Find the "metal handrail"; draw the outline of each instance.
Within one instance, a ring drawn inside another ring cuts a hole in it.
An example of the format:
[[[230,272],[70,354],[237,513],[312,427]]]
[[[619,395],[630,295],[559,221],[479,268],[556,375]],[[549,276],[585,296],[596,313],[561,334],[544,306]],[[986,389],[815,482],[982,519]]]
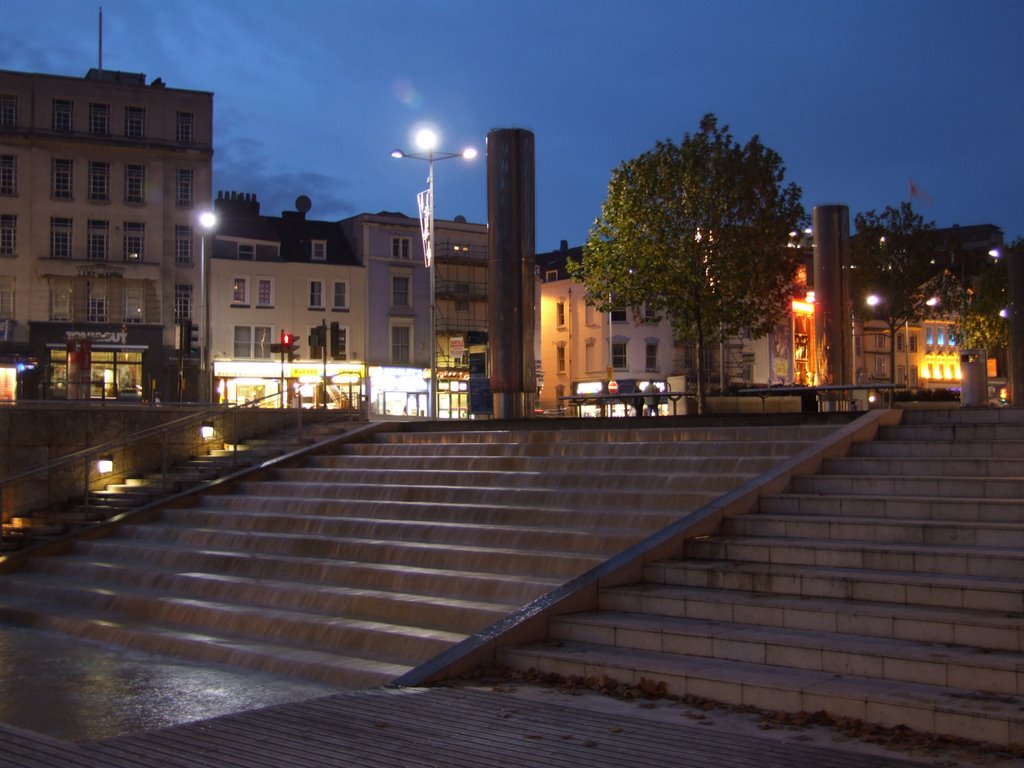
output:
[[[103,455],[122,455],[134,445],[160,439],[160,471],[165,488],[168,479],[169,465],[168,439],[170,435],[198,427],[206,421],[220,422],[220,433],[225,434],[225,419],[232,418],[245,409],[257,408],[261,402],[279,399],[279,394],[275,393],[241,404],[207,407],[160,425],[147,428],[122,439],[112,440],[56,458],[47,462],[19,469],[0,478],[0,517],[4,523],[44,507],[51,507],[75,495],[72,483],[63,483],[67,491],[58,498],[50,498],[49,493],[55,484],[49,480],[56,474],[65,477],[81,472],[83,502],[87,510],[93,484],[101,480],[105,485],[128,476],[128,472],[151,471],[156,467],[133,468],[107,475],[98,475],[91,470],[92,465]],[[45,505],[37,503],[37,494],[30,494],[27,501],[20,503],[12,500],[12,486],[18,483],[44,481],[48,490]],[[266,409],[267,413],[280,413],[283,420],[295,418],[297,431],[300,437],[302,432],[302,407],[291,409]],[[234,438],[232,442],[236,459],[238,442],[236,424],[233,420],[230,431]],[[357,411],[347,410],[338,415],[349,417]]]

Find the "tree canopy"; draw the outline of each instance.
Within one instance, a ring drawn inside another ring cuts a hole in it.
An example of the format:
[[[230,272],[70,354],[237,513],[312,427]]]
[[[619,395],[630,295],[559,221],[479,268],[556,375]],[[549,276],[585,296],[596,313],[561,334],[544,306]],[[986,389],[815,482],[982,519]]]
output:
[[[706,114],[697,133],[686,134],[679,145],[668,139],[614,170],[603,207],[587,238],[581,264],[570,265],[570,273],[585,285],[587,301],[603,311],[629,306],[669,318],[677,339],[696,343],[698,410],[704,412],[704,345],[747,328],[757,337],[768,332],[788,313],[800,259],[798,249],[786,247],[791,234],[803,226],[806,218],[798,185],[784,182],[785,170],[780,156],[754,136],[744,146],[736,142],[726,126],[719,127],[716,116]]]

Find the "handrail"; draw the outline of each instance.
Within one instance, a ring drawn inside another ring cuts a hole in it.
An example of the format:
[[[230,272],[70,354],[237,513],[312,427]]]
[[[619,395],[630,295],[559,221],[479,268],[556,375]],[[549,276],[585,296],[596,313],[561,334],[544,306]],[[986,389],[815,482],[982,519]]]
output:
[[[125,455],[130,448],[145,442],[160,440],[159,469],[165,486],[169,467],[168,437],[210,421],[216,427],[219,420],[221,436],[230,432],[236,456],[238,442],[237,415],[245,410],[257,408],[261,402],[280,399],[279,394],[275,393],[241,404],[232,404],[225,406],[209,406],[159,425],[148,427],[123,438],[107,441],[99,445],[79,450],[46,462],[18,469],[0,478],[0,517],[5,525],[13,518],[62,502],[75,495],[75,488],[82,488],[86,510],[92,486],[97,480],[107,484],[129,476],[129,472],[154,472],[156,460],[147,463],[139,459],[139,466],[131,466],[110,475],[99,475],[91,470],[93,463],[103,455]],[[302,407],[283,409],[259,409],[266,415],[280,414],[284,421],[295,417],[297,432],[302,436]],[[12,487],[19,483],[37,481],[46,482],[46,493],[33,492],[23,494],[21,502],[13,498]],[[359,412],[353,408],[338,412],[338,417],[349,417]],[[55,487],[64,491],[50,496]],[[45,504],[39,501],[45,495]],[[232,424],[225,423],[231,417]],[[52,480],[56,472],[58,480]]]

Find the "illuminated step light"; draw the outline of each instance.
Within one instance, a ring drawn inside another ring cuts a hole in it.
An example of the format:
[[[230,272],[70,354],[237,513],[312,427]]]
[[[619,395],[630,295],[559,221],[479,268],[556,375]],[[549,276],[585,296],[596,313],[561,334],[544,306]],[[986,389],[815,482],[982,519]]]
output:
[[[200,427],[200,434],[203,440],[208,440],[213,438],[215,432],[213,422],[203,422]]]
[[[97,471],[102,475],[109,474],[113,469],[113,458],[109,456],[101,457],[97,460],[96,465]]]

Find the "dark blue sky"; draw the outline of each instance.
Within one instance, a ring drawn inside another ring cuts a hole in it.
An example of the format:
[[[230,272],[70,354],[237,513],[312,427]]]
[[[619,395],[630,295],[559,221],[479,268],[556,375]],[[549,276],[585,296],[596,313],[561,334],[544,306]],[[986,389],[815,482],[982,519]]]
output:
[[[394,147],[412,149],[412,129],[424,122],[436,125],[449,152],[471,144],[484,151],[486,134],[494,128],[528,128],[536,135],[537,249],[554,250],[562,239],[579,246],[600,211],[612,169],[664,139],[679,140],[710,111],[743,143],[754,134],[782,155],[789,179],[803,188],[805,207],[842,202],[854,213],[907,201],[911,177],[921,191],[914,208],[938,226],[990,223],[1002,227],[1008,241],[1024,235],[1024,56],[1020,48],[1024,3],[1019,0],[586,0],[311,0],[298,4],[272,0],[104,0],[103,67],[143,73],[175,87],[215,92],[215,189],[258,193],[265,213],[278,214],[303,193],[312,197],[315,218],[332,219],[389,209],[416,216],[415,193],[425,186],[426,164],[388,156]],[[98,63],[98,3],[77,0],[6,0],[0,34],[0,68],[79,76]],[[452,159],[436,166],[438,217],[486,221],[486,166],[482,156],[472,164]]]

